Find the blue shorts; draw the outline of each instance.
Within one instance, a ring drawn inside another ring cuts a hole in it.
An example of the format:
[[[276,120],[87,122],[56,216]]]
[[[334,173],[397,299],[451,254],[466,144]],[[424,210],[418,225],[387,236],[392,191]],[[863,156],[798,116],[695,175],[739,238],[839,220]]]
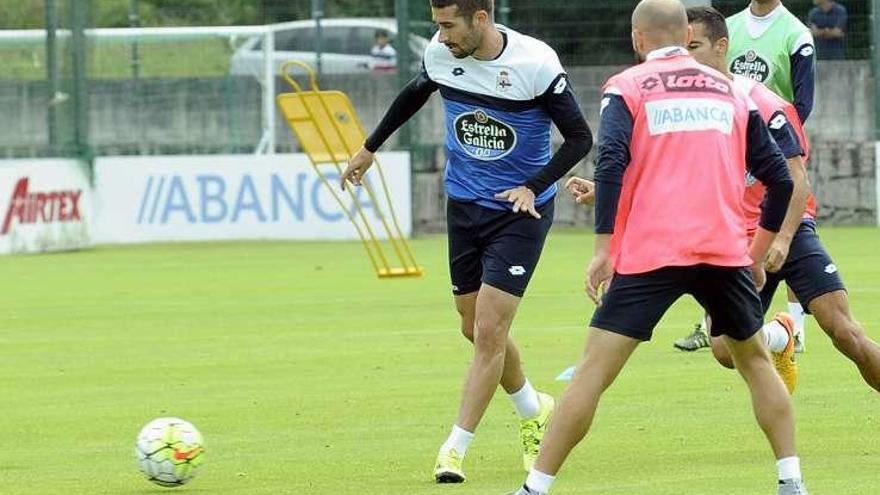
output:
[[[762,328],[761,302],[749,268],[723,267],[708,265],[697,265],[684,267],[667,267],[645,273],[628,275],[615,274],[592,318],[590,326],[644,341],[650,340],[655,327],[667,310],[684,294],[692,295],[712,319],[712,336],[726,335],[740,341],[748,339]]]
[[[537,219],[526,213],[514,213],[509,210],[498,210],[481,206],[473,202],[460,201],[449,198],[447,204],[447,217],[449,260],[450,272],[454,295],[460,295],[476,292],[483,283],[518,297],[522,297],[537,266],[545,240],[553,221],[554,209],[553,199],[537,208],[542,218]]]
[[[812,220],[804,220],[800,225],[791,243],[788,256],[781,270],[775,273],[767,273],[767,279],[766,284],[760,294],[764,312],[768,311],[771,305],[774,294],[780,282],[785,281],[795,294],[805,311],[808,312],[809,302],[822,295],[839,290],[845,290],[845,286],[833,261],[821,243],[816,231],[816,222]]]

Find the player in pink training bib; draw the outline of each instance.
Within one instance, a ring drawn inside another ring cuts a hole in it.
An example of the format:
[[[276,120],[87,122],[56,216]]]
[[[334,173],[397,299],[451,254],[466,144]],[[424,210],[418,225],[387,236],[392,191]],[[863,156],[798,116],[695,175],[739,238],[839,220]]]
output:
[[[678,0],[641,0],[633,14],[633,46],[645,62],[611,78],[605,86],[601,108],[596,171],[596,249],[587,274],[587,292],[599,304],[592,319],[584,355],[543,440],[538,459],[517,495],[546,494],[570,451],[587,433],[600,399],[641,341],[650,340],[654,328],[668,308],[684,294],[691,294],[712,317],[714,335],[723,336],[752,395],[754,413],[772,448],[779,465],[780,495],[788,495],[793,486],[805,495],[794,440],[794,420],[790,399],[767,354],[759,331],[762,324],[761,304],[752,274],[762,284],[763,259],[786,215],[793,185],[785,159],[753,103],[721,73],[694,61],[685,49],[691,36],[684,7]],[[754,241],[749,243],[743,201],[747,171],[768,187]],[[610,281],[606,293],[600,298],[600,289]]]

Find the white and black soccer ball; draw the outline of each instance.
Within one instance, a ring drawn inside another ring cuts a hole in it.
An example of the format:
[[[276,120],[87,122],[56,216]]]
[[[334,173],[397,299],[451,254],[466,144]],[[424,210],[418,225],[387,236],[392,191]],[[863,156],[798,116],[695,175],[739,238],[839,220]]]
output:
[[[184,485],[192,479],[201,465],[205,453],[201,434],[192,424],[180,418],[165,417],[153,420],[141,429],[136,442],[136,454],[140,469],[149,481],[164,487],[174,487]]]

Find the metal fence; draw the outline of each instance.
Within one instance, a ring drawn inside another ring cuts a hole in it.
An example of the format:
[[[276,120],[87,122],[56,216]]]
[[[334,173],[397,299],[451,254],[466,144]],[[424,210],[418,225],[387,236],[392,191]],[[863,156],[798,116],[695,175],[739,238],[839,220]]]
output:
[[[509,0],[511,25],[530,34],[537,35],[555,47],[566,64],[579,66],[588,65],[627,64],[633,61],[630,37],[630,17],[633,7],[637,2],[633,0],[598,0],[582,1],[560,0]],[[848,59],[867,59],[870,55],[870,22],[868,1],[863,0],[836,0],[848,10],[849,19],[846,37]],[[812,0],[785,0],[784,4],[791,12],[806,23],[810,9],[814,7]],[[728,16],[747,8],[748,0],[712,0],[712,5]]]
[[[172,2],[161,0],[21,0],[0,3],[0,42],[0,57],[5,63],[0,75],[0,114],[20,116],[15,119],[0,119],[0,157],[75,155],[206,153],[250,153],[260,148],[265,136],[273,88],[262,71],[264,48],[246,29],[237,33],[235,28],[199,36],[178,32],[144,36],[108,36],[103,28],[188,26],[212,24],[253,24],[302,20],[318,15],[326,19],[363,16],[384,17],[396,28],[395,14],[410,20],[402,27],[423,41],[433,34],[428,0],[189,0]],[[496,0],[498,20],[552,44],[568,68],[628,64],[633,61],[629,32],[629,17],[636,0]],[[395,41],[399,53],[413,60],[397,74],[367,71],[333,71],[330,62],[337,50],[343,57],[368,53],[376,27],[341,27],[291,33],[276,30],[276,50],[287,50],[307,45],[309,50],[323,50],[328,72],[322,80],[325,86],[349,90],[368,127],[376,122],[399,86],[418,63],[418,46]],[[850,11],[846,56],[858,59],[870,56],[869,7],[866,1],[837,0]],[[431,153],[436,140],[433,108],[404,130],[400,143],[418,152]],[[281,121],[275,118],[274,128],[278,137],[272,151],[289,151],[297,148]],[[728,16],[746,7],[747,0],[713,0],[713,4]],[[785,5],[798,17],[806,19],[813,0],[785,0]],[[7,29],[37,28],[25,36]]]

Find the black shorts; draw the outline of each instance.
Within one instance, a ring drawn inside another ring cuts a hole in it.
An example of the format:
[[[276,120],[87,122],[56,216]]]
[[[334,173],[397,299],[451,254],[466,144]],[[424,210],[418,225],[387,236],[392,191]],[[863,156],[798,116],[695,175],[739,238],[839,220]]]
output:
[[[484,283],[518,297],[522,297],[538,263],[546,237],[553,221],[554,203],[553,198],[537,208],[542,218],[537,219],[526,213],[514,213],[509,210],[497,210],[481,206],[473,202],[460,201],[449,198],[447,204],[447,219],[450,272],[454,295],[460,295],[475,292]]]
[[[761,302],[749,268],[735,268],[704,265],[686,267],[667,267],[641,274],[629,275],[615,274],[602,300],[602,305],[596,308],[590,326],[644,341],[650,340],[654,328],[670,306],[684,294],[691,294],[712,318],[712,336],[727,335],[737,340],[746,340],[756,333],[762,326]]]
[[[808,307],[810,302],[821,295],[840,290],[845,290],[845,286],[832,259],[822,245],[817,233],[815,220],[804,220],[799,227],[791,243],[788,257],[780,271],[775,273],[767,273],[767,281],[760,295],[765,314],[769,309],[778,286],[783,280],[792,289],[805,311],[809,312]]]

